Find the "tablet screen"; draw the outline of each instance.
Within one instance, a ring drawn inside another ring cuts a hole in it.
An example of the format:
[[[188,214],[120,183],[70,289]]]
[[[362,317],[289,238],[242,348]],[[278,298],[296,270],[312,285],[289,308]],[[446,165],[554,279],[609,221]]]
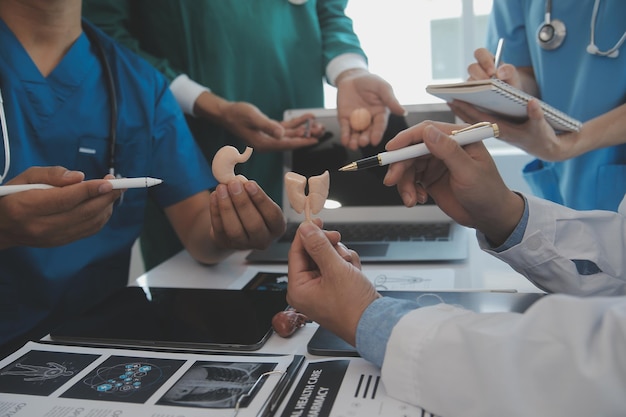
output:
[[[273,316],[287,307],[286,292],[281,291],[231,290],[209,289],[127,287],[109,297],[105,301],[86,313],[65,323],[50,333],[54,341],[72,342],[86,344],[110,344],[130,346],[179,347],[212,350],[255,350],[260,348],[272,333],[271,321]]]

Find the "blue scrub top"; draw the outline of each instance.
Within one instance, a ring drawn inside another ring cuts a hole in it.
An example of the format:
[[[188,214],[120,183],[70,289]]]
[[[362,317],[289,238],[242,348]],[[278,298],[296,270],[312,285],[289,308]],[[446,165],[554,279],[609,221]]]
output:
[[[521,67],[533,67],[542,99],[562,111],[584,122],[610,111],[626,102],[626,46],[622,45],[617,59],[588,54],[586,51],[591,36],[590,27],[594,0],[564,0],[552,2],[551,18],[563,21],[567,30],[565,40],[559,48],[550,51],[542,49],[537,42],[537,30],[545,20],[545,0],[494,0],[488,33],[488,47],[494,52],[499,37],[506,39],[502,61]],[[534,193],[539,196],[576,209],[606,209],[616,211],[626,191],[626,144],[597,150],[563,162],[532,161],[524,170],[524,175]],[[600,50],[607,50],[614,46],[626,29],[626,2],[622,0],[601,0],[595,30],[595,42]]]
[[[183,115],[168,87],[168,81],[147,63],[96,30],[113,72],[118,106],[116,172],[124,177],[151,176],[165,180],[161,185],[147,189],[133,189],[126,191],[120,203],[116,205],[109,221],[98,234],[63,246],[51,248],[14,247],[0,252],[0,344],[33,327],[52,313],[73,314],[93,304],[106,295],[127,284],[130,251],[142,228],[145,203],[149,196],[164,208],[217,185],[208,165],[191,136]],[[63,166],[69,169],[83,171],[87,179],[102,178],[108,171],[109,98],[101,66],[94,47],[83,33],[51,74],[44,78],[6,24],[0,20],[0,87],[3,97],[10,143],[11,158],[8,180],[32,166]]]

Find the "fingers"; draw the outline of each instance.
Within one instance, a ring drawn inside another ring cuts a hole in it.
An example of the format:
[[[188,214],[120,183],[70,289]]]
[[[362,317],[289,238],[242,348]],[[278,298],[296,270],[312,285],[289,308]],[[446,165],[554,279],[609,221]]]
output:
[[[486,79],[491,77],[495,75],[496,71],[495,65],[494,58],[490,51],[485,48],[479,48],[474,51],[474,58],[476,59],[476,63],[470,64],[468,67],[469,80],[473,80]]]
[[[362,134],[358,141],[359,147],[364,147],[370,144],[373,146],[377,146],[381,141],[387,126],[387,111],[382,113],[374,114],[371,126],[369,130],[369,135]],[[400,109],[405,110],[401,107],[400,105]]]
[[[300,239],[294,239],[294,245],[298,240],[298,245],[294,249],[299,255],[299,259],[298,264],[300,268],[308,267],[308,262],[305,266],[307,254],[320,271],[322,275],[327,275],[326,270],[334,270],[333,265],[338,262],[344,263],[342,257],[335,248],[322,229],[313,223],[305,220],[299,227],[297,232]],[[342,254],[347,255],[347,250]],[[299,269],[302,271],[307,269]]]
[[[391,86],[388,82],[382,81],[381,86],[378,91],[379,93],[379,98],[388,109],[392,113],[399,116],[403,116],[407,114],[406,110],[400,103],[396,97]]]
[[[273,120],[260,111],[256,107],[249,105],[246,113],[249,125],[254,129],[264,133],[269,136],[275,139],[280,139],[284,134],[284,127],[277,121]]]
[[[28,169],[8,182],[8,184],[33,184],[37,183],[48,184],[58,187],[78,183],[84,180],[84,173],[77,171],[72,171],[60,166],[55,166],[53,167],[32,167]]]
[[[39,247],[49,247],[68,243],[93,234],[99,231],[109,219],[112,213],[114,203],[121,193],[119,190],[110,191],[111,184],[105,181],[99,180],[79,183],[57,188],[42,190],[34,190],[22,192],[2,198],[0,210],[3,218],[8,223],[0,227],[7,236],[12,236],[13,244],[18,244]],[[104,181],[108,184],[108,192],[102,193],[98,190]]]
[[[216,189],[211,195],[211,218],[213,230],[218,240],[222,239],[225,246],[235,249],[253,248],[260,249],[266,248],[273,239],[283,234],[286,227],[286,222],[280,207],[268,197],[255,181],[242,182],[238,180],[234,180],[226,184],[219,184]]]

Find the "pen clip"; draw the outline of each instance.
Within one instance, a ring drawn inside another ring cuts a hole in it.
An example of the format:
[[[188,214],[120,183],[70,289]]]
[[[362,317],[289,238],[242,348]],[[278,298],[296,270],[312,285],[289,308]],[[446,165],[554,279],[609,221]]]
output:
[[[479,122],[474,124],[458,130],[454,130],[449,134],[452,135],[456,135],[462,132],[472,130],[483,127],[487,127],[488,126],[492,128],[494,132],[494,137],[498,137],[499,131],[497,124],[493,124],[489,122]]]

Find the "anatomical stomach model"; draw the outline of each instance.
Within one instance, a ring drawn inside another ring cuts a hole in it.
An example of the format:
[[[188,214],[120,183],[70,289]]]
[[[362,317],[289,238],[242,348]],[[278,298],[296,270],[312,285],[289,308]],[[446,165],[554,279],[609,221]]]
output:
[[[253,150],[251,147],[246,147],[245,151],[240,154],[236,147],[228,145],[219,149],[214,156],[212,163],[212,171],[214,176],[219,183],[226,184],[236,178],[243,182],[247,181],[246,177],[242,175],[235,175],[234,168],[237,163],[243,163],[247,161],[252,154]]]
[[[330,177],[329,172],[325,171],[324,173],[318,176],[309,177],[308,182],[308,194],[305,196],[305,188],[307,184],[307,178],[301,175],[293,172],[287,172],[284,177],[287,196],[291,206],[296,212],[300,214],[304,212],[305,216],[305,220],[311,220],[311,215],[319,213],[322,209],[329,193]]]

